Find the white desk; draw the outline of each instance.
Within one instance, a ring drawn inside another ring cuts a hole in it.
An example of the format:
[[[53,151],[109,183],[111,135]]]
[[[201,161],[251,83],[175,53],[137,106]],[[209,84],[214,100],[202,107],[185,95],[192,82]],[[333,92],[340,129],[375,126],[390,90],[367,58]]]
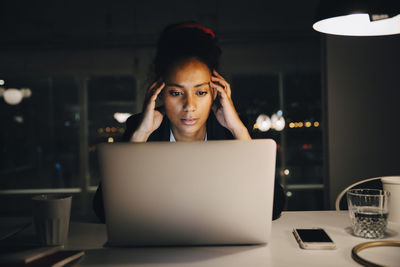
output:
[[[308,212],[284,212],[280,218],[272,223],[272,239],[267,246],[224,246],[202,247],[158,248],[103,248],[106,238],[105,226],[100,224],[71,223],[69,242],[66,249],[84,249],[87,253],[78,266],[194,266],[317,266],[360,266],[351,257],[351,249],[357,244],[370,241],[351,235],[350,221],[347,211],[338,212],[334,211],[312,211]],[[337,245],[337,249],[328,251],[301,250],[292,235],[292,229],[302,227],[321,227],[325,229]],[[390,266],[400,266],[400,248],[373,248],[362,252],[363,257],[381,263],[385,263]],[[387,235],[383,240],[400,240],[400,224],[389,223]]]

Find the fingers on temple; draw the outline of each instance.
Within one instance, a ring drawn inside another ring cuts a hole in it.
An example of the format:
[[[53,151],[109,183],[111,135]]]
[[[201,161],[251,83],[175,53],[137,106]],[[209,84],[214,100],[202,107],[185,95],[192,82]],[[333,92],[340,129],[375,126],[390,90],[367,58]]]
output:
[[[231,91],[230,84],[223,79],[224,78],[219,78],[215,76],[212,76],[212,80],[213,84],[217,85],[217,86],[222,88],[230,98],[231,95]]]
[[[217,91],[218,92],[219,92],[221,97],[223,97],[223,98],[227,96],[227,92],[225,88],[221,85],[214,82],[209,83],[211,84],[212,88],[216,89]]]
[[[165,86],[165,83],[163,82],[160,84],[152,90],[153,92],[151,97],[153,101],[154,100],[158,97],[158,96],[162,90]]]
[[[156,99],[158,95],[165,86],[165,83],[159,80],[157,81],[156,81],[152,84],[151,85],[148,89],[146,93],[146,101],[150,101],[149,100],[154,98],[154,100]]]
[[[147,90],[146,94],[149,95],[152,91],[157,85],[159,81],[156,81],[152,83]]]
[[[215,76],[223,79],[223,77],[215,70],[213,70],[213,73]]]

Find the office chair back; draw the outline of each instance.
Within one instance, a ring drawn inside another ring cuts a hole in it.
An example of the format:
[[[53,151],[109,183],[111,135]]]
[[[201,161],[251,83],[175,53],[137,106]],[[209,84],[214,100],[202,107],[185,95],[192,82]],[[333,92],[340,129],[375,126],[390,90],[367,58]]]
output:
[[[382,183],[381,180],[382,177],[373,177],[375,178],[370,178],[359,181],[345,188],[337,197],[335,203],[335,209],[338,211],[347,209],[347,200],[345,196],[346,192],[351,189],[363,188],[376,189],[383,189]]]

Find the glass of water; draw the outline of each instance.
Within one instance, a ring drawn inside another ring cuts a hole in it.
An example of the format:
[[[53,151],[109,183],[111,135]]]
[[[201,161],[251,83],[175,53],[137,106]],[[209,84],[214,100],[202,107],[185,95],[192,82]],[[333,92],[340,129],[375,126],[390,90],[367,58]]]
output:
[[[375,239],[378,238],[383,238],[387,226],[388,208],[388,204],[389,192],[376,189],[352,189],[347,192],[347,197],[348,207],[351,219],[354,235],[365,238]]]

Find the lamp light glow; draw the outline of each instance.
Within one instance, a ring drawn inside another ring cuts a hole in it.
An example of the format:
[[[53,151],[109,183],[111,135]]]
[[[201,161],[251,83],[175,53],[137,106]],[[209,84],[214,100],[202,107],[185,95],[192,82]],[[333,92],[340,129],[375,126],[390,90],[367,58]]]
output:
[[[340,1],[323,1],[321,0],[318,6],[313,26],[314,30],[324,33],[337,35],[350,36],[375,36],[400,34],[400,1],[382,1],[362,0]]]
[[[260,131],[264,132],[268,131],[271,127],[271,121],[270,117],[264,114],[260,114],[257,118],[256,121],[257,127]]]
[[[24,120],[23,116],[17,115],[18,116],[14,116],[14,120],[18,123],[20,123],[20,124],[24,122]]]
[[[274,114],[271,117],[272,128],[277,131],[282,131],[284,129],[285,125],[285,120],[283,116],[282,115]],[[280,114],[282,114],[281,112]]]
[[[114,113],[114,119],[118,121],[120,123],[125,123],[128,118],[133,114],[129,113],[123,113],[118,112]]]
[[[400,34],[400,14],[390,18],[381,19],[377,20],[370,20],[370,15],[365,13],[359,14],[353,14],[347,15],[328,18],[317,22],[313,24],[313,28],[317,31],[324,33],[337,35],[352,36],[370,36],[387,35]],[[387,16],[381,15],[385,17]]]
[[[9,88],[3,92],[3,97],[6,103],[11,105],[15,105],[19,104],[22,100],[23,96],[23,94],[20,90],[13,88]]]
[[[20,89],[12,88],[4,89],[6,88],[0,88],[0,97],[3,97],[5,102],[10,105],[15,105],[20,104],[23,98],[29,98],[32,94],[31,90],[28,88],[24,88]]]

